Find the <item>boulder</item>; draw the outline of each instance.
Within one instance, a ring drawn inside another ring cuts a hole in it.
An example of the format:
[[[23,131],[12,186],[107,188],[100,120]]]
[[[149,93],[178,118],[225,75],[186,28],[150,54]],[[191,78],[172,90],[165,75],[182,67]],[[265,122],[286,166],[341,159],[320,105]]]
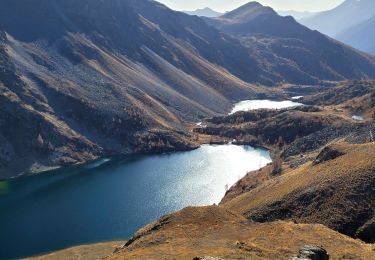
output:
[[[324,248],[318,246],[306,245],[299,250],[299,252],[298,256],[292,257],[291,260],[329,260],[329,256],[327,252]]]
[[[338,157],[343,155],[343,153],[342,152],[338,150],[333,147],[329,146],[327,146],[322,150],[314,161],[314,165],[319,164],[326,161],[332,160]]]

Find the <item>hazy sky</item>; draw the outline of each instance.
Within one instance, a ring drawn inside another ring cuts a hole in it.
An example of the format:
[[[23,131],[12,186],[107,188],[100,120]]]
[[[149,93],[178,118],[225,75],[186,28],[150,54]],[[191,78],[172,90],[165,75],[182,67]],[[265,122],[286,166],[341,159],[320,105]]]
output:
[[[286,10],[309,11],[316,11],[327,10],[332,8],[338,5],[345,0],[258,0],[261,4],[270,6],[277,10]],[[251,0],[158,0],[173,9],[178,10],[194,10],[199,8],[208,7],[221,12],[229,11],[241,5],[250,1]]]

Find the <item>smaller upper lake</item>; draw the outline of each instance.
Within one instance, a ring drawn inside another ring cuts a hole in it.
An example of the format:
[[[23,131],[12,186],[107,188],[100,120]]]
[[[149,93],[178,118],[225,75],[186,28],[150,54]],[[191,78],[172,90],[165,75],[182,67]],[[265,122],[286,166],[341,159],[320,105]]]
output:
[[[233,109],[230,114],[233,114],[240,111],[247,111],[261,109],[280,109],[292,107],[303,106],[303,104],[301,103],[296,102],[288,100],[282,101],[262,100],[244,100],[246,101],[242,101],[235,104]]]
[[[364,121],[364,117],[360,115],[353,115],[352,118],[353,119],[357,121]]]

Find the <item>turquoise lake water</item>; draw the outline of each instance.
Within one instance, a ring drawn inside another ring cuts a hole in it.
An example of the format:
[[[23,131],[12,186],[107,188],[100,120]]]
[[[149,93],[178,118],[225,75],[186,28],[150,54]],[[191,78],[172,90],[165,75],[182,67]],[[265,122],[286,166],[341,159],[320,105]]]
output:
[[[267,151],[246,146],[224,145],[217,146],[205,145],[194,151],[148,156],[136,156],[125,158],[105,159],[89,164],[11,180],[0,182],[0,259],[7,259],[35,255],[76,245],[113,240],[125,240],[141,227],[163,215],[191,205],[198,206],[218,203],[224,195],[226,187],[230,187],[249,171],[257,169],[272,161]]]

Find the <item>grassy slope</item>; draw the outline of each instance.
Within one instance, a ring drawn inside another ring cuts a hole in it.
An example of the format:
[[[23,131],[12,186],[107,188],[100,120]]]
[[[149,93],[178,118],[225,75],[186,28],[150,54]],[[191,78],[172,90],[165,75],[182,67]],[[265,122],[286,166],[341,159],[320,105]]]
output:
[[[332,145],[332,149],[344,154],[336,158],[314,165],[310,162],[299,168],[276,178],[265,182],[252,190],[224,203],[224,207],[240,213],[251,219],[262,221],[270,221],[278,219],[292,219],[299,222],[308,223],[320,223],[346,234],[372,241],[373,237],[367,237],[366,226],[372,223],[372,210],[374,206],[373,202],[375,197],[375,163],[375,143],[352,145],[341,143]]]
[[[210,207],[188,208],[163,218],[157,222],[149,225],[139,231],[135,235],[136,240],[128,244],[107,259],[192,259],[197,256],[209,256],[227,259],[249,258],[254,259],[289,259],[298,252],[299,248],[306,244],[314,244],[321,245],[328,250],[331,257],[335,259],[346,257],[369,259],[375,257],[371,246],[344,236],[321,225],[294,224],[287,222],[277,222],[262,224],[249,222],[243,217],[233,213],[221,207],[211,206]]]
[[[115,242],[110,242],[79,246],[67,249],[54,252],[46,255],[31,257],[25,259],[44,260],[55,259],[59,260],[68,259],[74,260],[72,259],[88,260],[97,259],[101,259],[112,253],[119,246],[125,242],[117,241]]]

